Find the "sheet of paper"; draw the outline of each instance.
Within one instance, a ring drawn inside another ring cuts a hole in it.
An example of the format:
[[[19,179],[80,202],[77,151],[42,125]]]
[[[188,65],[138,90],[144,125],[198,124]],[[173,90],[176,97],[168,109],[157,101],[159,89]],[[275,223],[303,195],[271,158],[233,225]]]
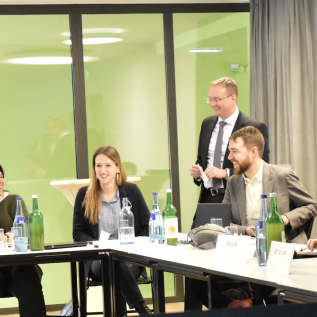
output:
[[[317,255],[317,250],[315,249],[312,251],[311,251],[307,248],[307,244],[295,244],[295,250],[298,254]]]
[[[201,173],[201,177],[204,183],[205,188],[210,188],[212,187],[211,180],[208,180],[208,179],[201,166],[197,165]]]
[[[102,230],[101,231],[99,241],[101,242],[105,242],[109,239],[110,235],[109,233]]]

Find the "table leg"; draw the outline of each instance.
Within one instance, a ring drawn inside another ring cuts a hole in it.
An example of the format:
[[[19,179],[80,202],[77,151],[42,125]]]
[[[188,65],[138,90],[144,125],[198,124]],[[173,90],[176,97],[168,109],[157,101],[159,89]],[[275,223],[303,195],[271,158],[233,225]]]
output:
[[[115,260],[113,256],[112,255],[110,261],[111,265],[110,267],[111,281],[110,279],[112,298],[113,316],[117,317],[126,316],[126,303],[121,293],[120,282],[120,261]]]
[[[82,317],[86,317],[87,315],[87,298],[86,289],[86,283],[84,262],[79,262],[79,285],[80,303],[80,316]]]
[[[192,283],[193,279],[188,277],[185,277],[185,291],[184,306],[184,310],[187,311],[198,310],[202,310],[202,304],[196,297],[193,292],[192,287]]]
[[[254,305],[264,305],[263,301],[264,297],[264,286],[259,284],[255,284],[253,285],[254,293]]]
[[[164,272],[158,269],[156,264],[152,267],[153,273],[153,284],[154,304],[153,302],[154,313],[165,313],[165,301],[164,280]]]
[[[111,290],[112,284],[111,273],[111,258],[110,256],[106,256],[101,260],[102,270],[102,280],[103,300],[103,316],[106,317],[110,317],[114,316],[113,311],[113,304],[111,298]]]
[[[207,275],[206,277],[207,279],[207,283],[208,299],[208,309],[211,310],[212,308],[212,282],[211,275]]]
[[[284,298],[283,298],[285,295],[284,290],[279,290],[278,293],[278,305],[284,305]]]
[[[72,316],[74,317],[78,317],[78,296],[77,277],[77,273],[76,262],[72,262],[70,263],[71,267],[71,279],[72,297]]]

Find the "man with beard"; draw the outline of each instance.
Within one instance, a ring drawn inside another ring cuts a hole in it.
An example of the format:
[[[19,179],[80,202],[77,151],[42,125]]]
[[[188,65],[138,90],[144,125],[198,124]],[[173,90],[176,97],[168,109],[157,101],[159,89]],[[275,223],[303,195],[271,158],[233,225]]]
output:
[[[232,225],[238,225],[238,230],[239,234],[253,235],[251,228],[256,226],[259,218],[260,210],[260,195],[275,192],[277,196],[277,205],[278,211],[284,222],[286,239],[291,242],[307,244],[307,237],[303,229],[303,225],[310,219],[316,216],[317,212],[317,202],[311,197],[292,170],[287,168],[268,164],[263,161],[262,157],[264,149],[264,139],[262,133],[256,128],[250,126],[240,129],[231,135],[229,143],[229,149],[230,153],[228,159],[233,163],[235,175],[228,179],[227,186],[223,202],[232,204]]]
[[[307,237],[303,229],[303,225],[310,219],[316,216],[317,212],[317,203],[308,193],[292,170],[287,168],[268,164],[262,160],[265,142],[262,133],[254,127],[249,126],[241,129],[233,133],[229,140],[229,149],[230,153],[228,157],[233,164],[235,175],[231,176],[228,180],[223,203],[232,204],[232,225],[237,225],[239,234],[248,235],[253,235],[251,228],[256,226],[258,221],[261,207],[260,202],[260,198],[261,194],[268,194],[275,191],[277,198],[277,209],[284,222],[286,238],[291,242],[299,243],[303,244],[307,243]],[[241,288],[243,284],[235,284],[229,279],[226,280],[227,283],[223,283],[225,278],[219,278],[216,276],[212,276],[213,285],[212,290],[212,302],[213,308],[226,307],[229,303],[228,292],[230,292],[229,288],[236,287]],[[192,293],[198,301],[208,306],[207,287],[206,282],[198,280],[193,280],[191,286]],[[274,288],[270,287],[263,287],[264,298],[267,304],[269,303],[268,296]],[[312,249],[316,246],[311,243],[310,248]]]

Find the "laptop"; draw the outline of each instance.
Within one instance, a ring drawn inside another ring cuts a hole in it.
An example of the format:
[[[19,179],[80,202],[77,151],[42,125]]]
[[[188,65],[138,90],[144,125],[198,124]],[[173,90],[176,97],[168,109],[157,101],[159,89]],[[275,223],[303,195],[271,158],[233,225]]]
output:
[[[222,220],[222,225],[223,227],[230,226],[231,214],[231,204],[213,203],[198,203],[196,211],[195,226],[196,228],[202,225],[204,225],[208,223],[211,223],[211,218],[221,218]]]

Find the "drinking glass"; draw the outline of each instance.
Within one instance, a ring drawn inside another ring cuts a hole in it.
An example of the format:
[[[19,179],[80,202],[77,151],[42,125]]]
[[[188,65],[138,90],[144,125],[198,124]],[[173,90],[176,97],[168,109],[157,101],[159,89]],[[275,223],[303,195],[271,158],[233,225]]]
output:
[[[0,231],[0,253],[2,254],[4,251],[4,240],[5,236],[4,233],[4,229],[1,228]]]
[[[226,228],[225,226],[225,231],[227,235],[238,235],[238,227],[236,226],[227,226]]]
[[[214,224],[222,227],[222,218],[211,218],[210,221],[211,224]]]

